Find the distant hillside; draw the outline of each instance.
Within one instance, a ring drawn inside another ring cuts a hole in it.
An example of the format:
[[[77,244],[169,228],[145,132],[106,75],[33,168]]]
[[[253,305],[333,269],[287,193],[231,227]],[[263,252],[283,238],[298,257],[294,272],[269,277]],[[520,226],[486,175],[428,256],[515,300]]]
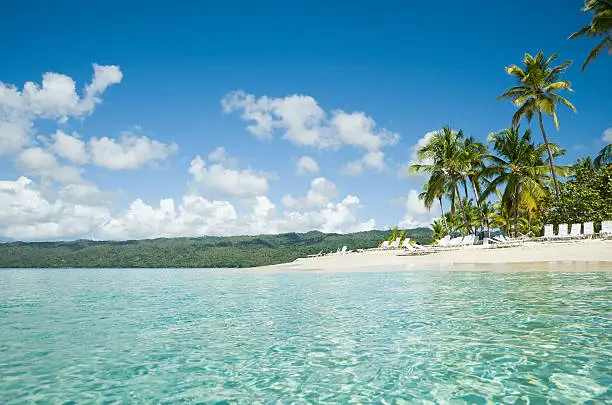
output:
[[[225,267],[252,267],[289,262],[301,257],[321,251],[334,251],[345,245],[350,249],[369,248],[376,247],[382,239],[388,236],[390,232],[374,230],[349,234],[327,234],[315,231],[302,234],[294,233],[274,235],[220,237],[176,238],[165,238],[146,240],[122,241],[96,241],[82,240],[66,242],[15,242],[0,244],[0,268],[22,267],[43,268],[59,268],[90,267],[94,268],[169,267],[194,267],[198,268]],[[423,244],[431,242],[432,231],[426,227],[406,231],[411,239]]]

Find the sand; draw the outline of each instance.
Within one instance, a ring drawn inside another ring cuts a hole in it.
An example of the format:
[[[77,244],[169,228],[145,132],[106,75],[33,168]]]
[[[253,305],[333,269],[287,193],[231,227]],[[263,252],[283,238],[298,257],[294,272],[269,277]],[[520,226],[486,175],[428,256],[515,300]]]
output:
[[[592,239],[567,242],[550,242],[544,243],[528,242],[520,246],[489,249],[477,245],[456,250],[443,251],[421,256],[407,255],[403,250],[373,251],[299,259],[288,264],[258,268],[259,271],[352,271],[395,271],[418,270],[438,270],[451,271],[456,270],[489,271],[493,270],[510,271],[532,271],[536,270],[553,271],[612,271],[612,240]]]

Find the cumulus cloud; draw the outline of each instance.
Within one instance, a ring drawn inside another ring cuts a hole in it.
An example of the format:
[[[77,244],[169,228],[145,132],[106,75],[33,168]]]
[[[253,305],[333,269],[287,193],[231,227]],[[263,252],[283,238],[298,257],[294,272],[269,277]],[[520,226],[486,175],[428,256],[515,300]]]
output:
[[[83,165],[89,161],[89,155],[86,148],[86,143],[81,140],[76,133],[69,135],[58,129],[52,137],[53,142],[50,148],[55,154],[76,164]]]
[[[54,155],[38,147],[24,149],[16,158],[16,164],[27,174],[40,176],[41,178],[56,181],[62,183],[73,183],[81,181],[81,171],[77,168],[70,166],[65,166],[58,163]]]
[[[361,175],[365,170],[369,169],[373,169],[374,171],[381,172],[387,167],[384,160],[385,156],[384,152],[380,151],[372,151],[366,153],[361,159],[355,160],[349,162],[342,168],[341,172],[346,175],[357,176]]]
[[[320,168],[317,162],[312,158],[308,156],[303,156],[297,161],[296,168],[296,174],[301,175],[310,174],[319,172]]]
[[[189,172],[193,177],[195,183],[203,187],[206,191],[225,196],[241,197],[254,196],[265,194],[269,190],[268,176],[263,173],[257,173],[250,169],[236,169],[228,167],[224,164],[230,158],[223,149],[223,159],[219,160],[221,154],[218,148],[208,157],[213,161],[217,161],[217,163],[211,165],[207,165],[205,160],[198,155],[191,163],[189,168]]]
[[[402,228],[428,227],[437,216],[431,214],[439,211],[439,207],[438,204],[434,204],[431,211],[426,208],[421,200],[418,198],[419,192],[412,188],[408,193],[406,197],[402,198],[402,202],[404,203],[405,211],[404,216],[399,225]]]
[[[91,114],[97,104],[102,101],[97,97],[111,85],[119,83],[122,79],[122,74],[118,66],[103,66],[94,64],[94,75],[91,82],[85,86],[83,97],[77,95],[76,84],[72,78],[63,74],[48,72],[43,75],[41,84],[26,82],[20,92],[15,86],[0,83],[0,107],[6,115],[19,116],[25,116],[32,119],[37,118],[55,119],[61,122],[65,122],[71,117],[76,117]]]
[[[605,130],[602,135],[602,139],[605,143],[606,142],[612,143],[612,128],[609,128]]]
[[[311,201],[302,207],[279,210],[267,196],[259,195],[247,200],[248,211],[240,216],[230,201],[209,199],[195,194],[185,195],[178,203],[173,199],[162,199],[157,206],[151,205],[138,198],[124,211],[112,216],[109,206],[110,202],[96,186],[88,184],[65,185],[52,197],[44,193],[30,178],[21,177],[15,181],[0,181],[0,238],[19,240],[50,240],[83,238],[108,240],[117,240],[181,236],[260,234],[296,231],[301,232],[317,229],[326,232],[350,232],[372,229],[375,224],[373,218],[362,222],[357,215],[361,207],[359,198],[350,194],[337,203],[330,201],[337,194],[336,186],[324,179],[314,182],[304,200]]]
[[[165,144],[155,140],[150,139],[145,136],[138,136],[129,132],[123,134],[118,141],[107,137],[103,137],[99,139],[93,137],[88,144],[92,163],[110,170],[117,170],[134,169],[140,167],[145,164],[151,164],[165,160],[179,149],[175,143],[169,144]]]
[[[225,96],[221,102],[224,112],[228,113],[239,111],[243,119],[253,123],[246,127],[252,134],[261,139],[271,139],[276,130],[281,131],[283,137],[296,145],[314,147],[322,149],[339,147],[343,145],[349,145],[375,151],[385,146],[394,145],[398,142],[400,136],[385,129],[377,128],[375,121],[361,112],[347,113],[341,110],[332,111],[329,115],[320,107],[315,99],[309,96],[301,95],[292,95],[282,98],[257,97],[242,91],[234,91]]]
[[[31,123],[23,119],[18,119],[14,121],[2,121],[0,116],[0,155],[8,154],[16,152],[20,150],[28,144],[30,140]]]
[[[74,199],[70,189],[62,189],[58,194],[62,196],[53,201],[45,197],[29,178],[21,177],[16,181],[0,181],[0,237],[17,240],[40,240],[73,239],[84,237],[93,237],[93,230],[101,223],[107,221],[110,215],[106,207],[95,204],[93,200],[86,204],[82,204],[78,201],[84,195],[80,189],[81,195]]]
[[[41,83],[26,82],[20,91],[16,86],[0,82],[0,154],[16,153],[31,142],[33,123],[36,119],[52,119],[64,124],[69,118],[86,116],[93,112],[97,104],[101,103],[100,95],[111,85],[118,83],[122,80],[122,74],[118,66],[103,66],[94,64],[94,75],[90,83],[83,89],[83,96],[79,96],[76,90],[76,84],[72,78],[62,74],[50,72],[43,74]]]

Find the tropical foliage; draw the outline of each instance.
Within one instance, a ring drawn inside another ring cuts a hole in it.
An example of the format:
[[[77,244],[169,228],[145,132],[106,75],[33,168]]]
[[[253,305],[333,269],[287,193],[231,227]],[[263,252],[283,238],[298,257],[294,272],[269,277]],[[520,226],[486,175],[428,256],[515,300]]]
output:
[[[612,164],[597,168],[581,164],[574,167],[575,173],[563,186],[560,200],[553,205],[546,215],[546,222],[551,223],[581,223],[591,221],[598,223],[612,218]]]
[[[559,186],[554,161],[554,157],[548,141],[543,122],[542,113],[552,116],[558,131],[559,125],[556,109],[559,102],[571,108],[575,112],[577,108],[568,100],[556,93],[562,90],[572,91],[569,81],[560,80],[562,75],[570,65],[571,61],[564,62],[558,66],[552,66],[552,62],[558,58],[558,53],[546,58],[541,51],[534,56],[526,54],[523,60],[523,67],[512,65],[506,68],[506,72],[517,80],[517,84],[498,97],[498,99],[511,99],[514,105],[518,107],[512,119],[513,126],[517,127],[524,116],[529,123],[536,114],[544,142],[547,149],[556,197],[559,198]]]
[[[274,235],[221,237],[180,238],[128,241],[109,241],[103,242],[83,240],[67,242],[0,243],[0,268],[25,267],[50,268],[91,267],[95,268],[164,267],[217,268],[258,266],[288,262],[312,254],[335,251],[345,245],[350,249],[367,248],[376,247],[382,238],[389,236],[389,232],[378,230],[341,235],[337,234],[328,234],[315,231],[302,234],[294,233]],[[431,242],[431,230],[424,228],[405,230],[405,235],[418,242],[424,244]]]
[[[592,18],[591,23],[573,34],[568,38],[573,39],[581,36],[602,38],[600,42],[593,48],[587,57],[582,67],[582,71],[602,53],[607,52],[612,56],[612,0],[586,0],[583,11],[592,13]]]

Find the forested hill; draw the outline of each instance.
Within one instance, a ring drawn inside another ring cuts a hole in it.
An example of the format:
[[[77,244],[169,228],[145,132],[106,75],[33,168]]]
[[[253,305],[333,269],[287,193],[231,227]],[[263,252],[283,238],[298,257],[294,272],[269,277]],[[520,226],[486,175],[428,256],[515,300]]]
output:
[[[249,267],[283,263],[323,251],[335,251],[345,245],[350,249],[367,248],[376,247],[382,239],[388,237],[389,232],[375,230],[348,234],[327,234],[315,231],[302,234],[294,233],[274,235],[220,237],[176,238],[165,238],[146,240],[120,241],[97,241],[83,240],[64,242],[14,242],[0,244],[0,268],[22,267],[45,268],[59,268],[90,267],[100,268],[161,267],[194,267],[198,268],[227,267]],[[407,230],[407,235],[413,240],[423,244],[431,242],[432,230],[425,228]]]

